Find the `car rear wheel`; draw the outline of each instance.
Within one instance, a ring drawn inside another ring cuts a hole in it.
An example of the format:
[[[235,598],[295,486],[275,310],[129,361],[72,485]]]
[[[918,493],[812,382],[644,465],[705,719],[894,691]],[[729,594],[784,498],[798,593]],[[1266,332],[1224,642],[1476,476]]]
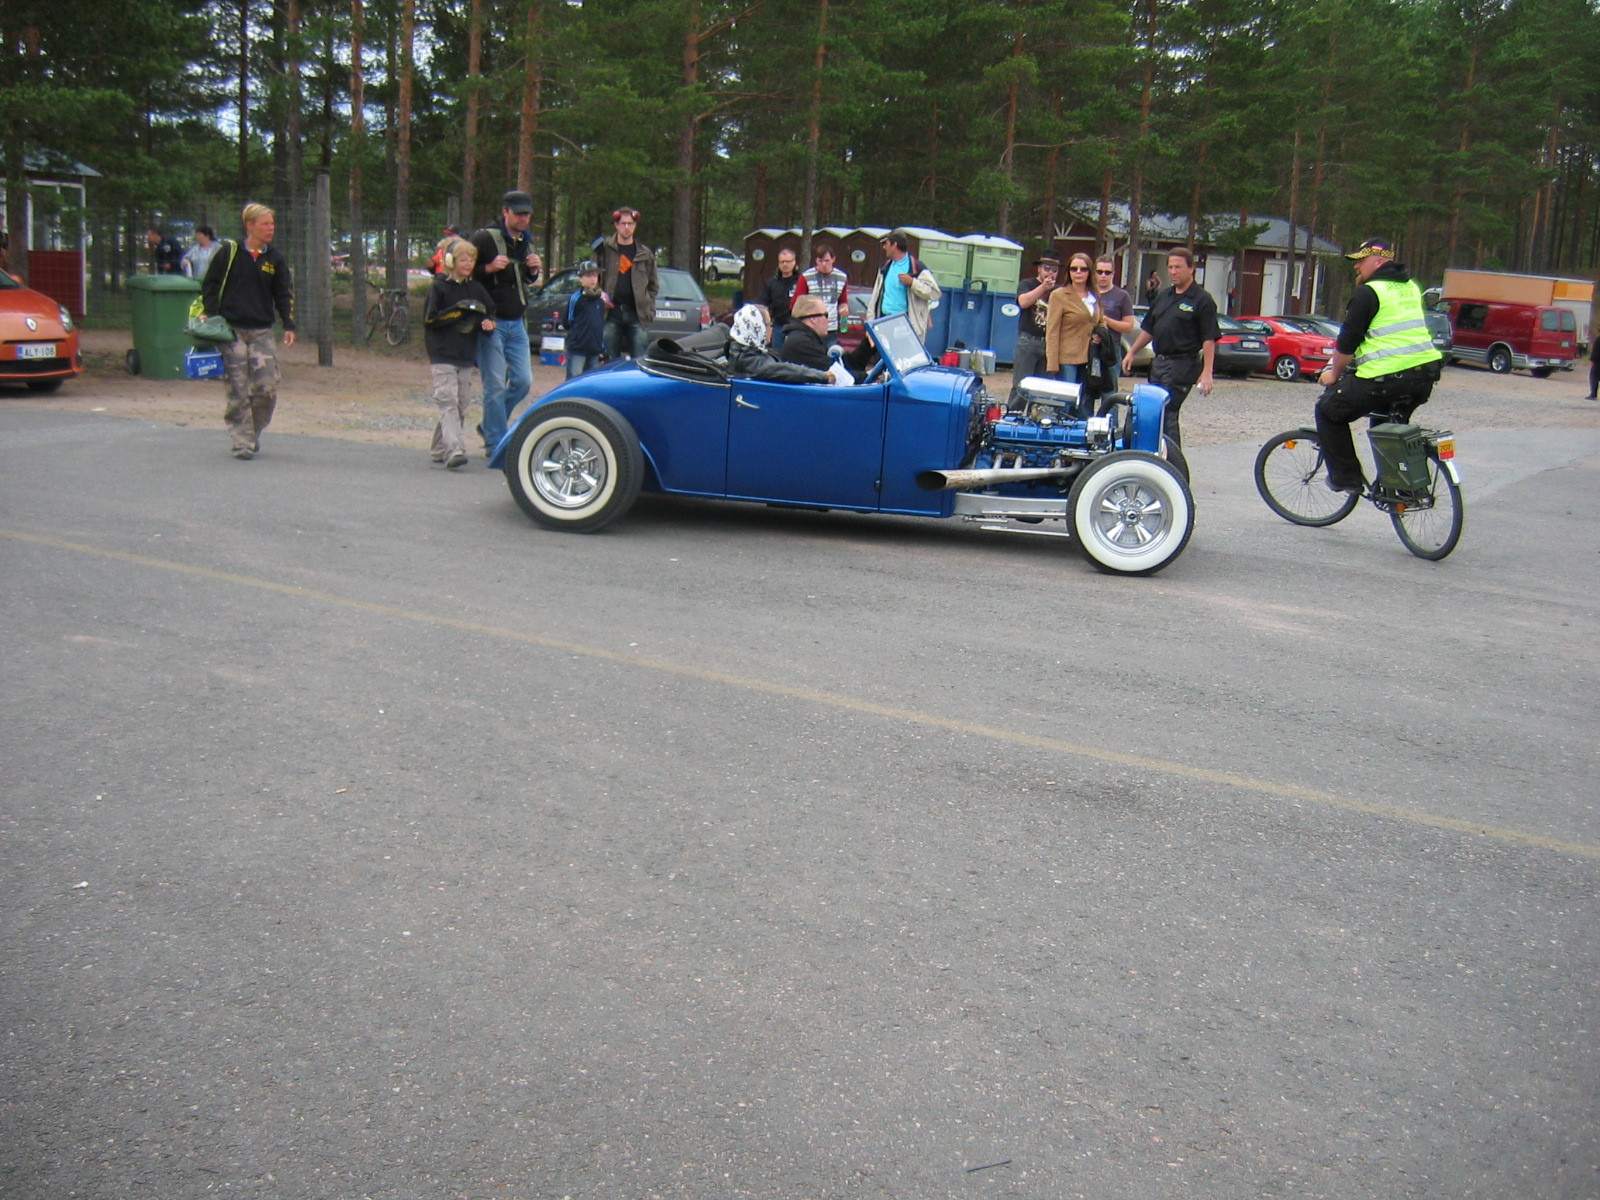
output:
[[[1302,373],[1299,362],[1296,358],[1290,355],[1283,355],[1276,359],[1273,365],[1273,373],[1280,380],[1286,382],[1297,382]]]
[[[1167,567],[1185,548],[1193,528],[1193,501],[1185,481],[1171,464],[1155,455],[1137,451],[1124,451],[1108,455],[1090,464],[1074,481],[1067,503],[1067,521],[1079,551],[1100,571],[1111,574],[1148,575]]]
[[[1548,367],[1535,368],[1530,372],[1534,377],[1542,379],[1550,377],[1553,372],[1554,368]]]
[[[514,433],[504,465],[508,485],[519,506],[534,521],[545,528],[573,532],[596,532],[623,515],[634,504],[643,483],[644,459],[636,433],[626,419],[609,406],[587,399],[555,402],[530,412]]]

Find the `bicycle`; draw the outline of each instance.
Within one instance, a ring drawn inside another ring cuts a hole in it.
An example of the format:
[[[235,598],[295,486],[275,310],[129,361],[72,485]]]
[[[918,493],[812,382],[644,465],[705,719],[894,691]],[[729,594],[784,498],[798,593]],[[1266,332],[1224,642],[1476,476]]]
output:
[[[410,334],[410,317],[408,292],[403,289],[381,289],[379,298],[368,310],[366,318],[366,340],[370,341],[380,328],[384,330],[387,343],[392,346],[396,346],[407,340]]]
[[[1358,493],[1329,491],[1320,435],[1312,425],[1280,433],[1264,444],[1256,457],[1254,473],[1257,489],[1269,507],[1288,522],[1309,527],[1328,527],[1347,517],[1364,498],[1389,515],[1397,534],[1410,553],[1431,561],[1443,560],[1457,546],[1464,524],[1464,510],[1455,463],[1453,432],[1417,427],[1404,420],[1406,409],[1369,413],[1369,438],[1378,467],[1374,481]]]

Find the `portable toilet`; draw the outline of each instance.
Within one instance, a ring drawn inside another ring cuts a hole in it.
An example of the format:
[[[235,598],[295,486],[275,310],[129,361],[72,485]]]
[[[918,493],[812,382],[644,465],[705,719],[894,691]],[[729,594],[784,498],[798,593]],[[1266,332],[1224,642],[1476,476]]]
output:
[[[870,292],[874,284],[876,274],[883,261],[881,239],[891,231],[886,227],[859,227],[846,233],[841,240],[842,250],[839,265],[847,272],[851,289],[864,289]]]
[[[960,239],[970,247],[969,294],[987,294],[987,326],[982,335],[982,347],[994,350],[997,362],[1012,363],[1014,359],[1019,308],[1016,302],[1021,272],[1024,247],[1018,243],[998,236],[974,233]]]
[[[767,279],[776,269],[776,252],[781,237],[790,231],[778,228],[761,228],[747,234],[744,240],[744,255],[746,264],[742,284],[744,295],[755,295]]]
[[[943,290],[962,289],[969,275],[970,248],[960,239],[938,230],[911,226],[901,227],[909,236],[911,253],[931,271]]]

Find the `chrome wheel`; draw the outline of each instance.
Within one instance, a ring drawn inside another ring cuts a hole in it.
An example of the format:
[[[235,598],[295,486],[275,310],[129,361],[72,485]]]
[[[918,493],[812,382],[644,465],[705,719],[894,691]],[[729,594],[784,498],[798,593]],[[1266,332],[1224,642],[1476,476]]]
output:
[[[1091,464],[1075,481],[1068,502],[1068,521],[1080,550],[1097,568],[1108,573],[1143,575],[1163,569],[1184,550],[1193,528],[1193,503],[1184,480],[1172,465],[1156,456],[1139,452],[1123,452],[1110,455]]]
[[[599,447],[582,430],[558,429],[546,435],[535,447],[530,457],[529,481],[541,497],[553,506],[565,509],[579,508],[590,503],[604,489],[609,473],[606,460]]]
[[[608,406],[589,400],[558,401],[530,410],[517,426],[507,450],[503,468],[510,488],[519,505],[538,525],[574,532],[593,532],[609,524],[631,507],[643,484],[644,460],[638,438],[624,417]]]

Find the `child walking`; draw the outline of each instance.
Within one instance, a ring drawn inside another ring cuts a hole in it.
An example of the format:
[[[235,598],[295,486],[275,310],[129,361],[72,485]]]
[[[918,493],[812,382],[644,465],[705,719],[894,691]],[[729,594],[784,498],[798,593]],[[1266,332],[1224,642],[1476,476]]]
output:
[[[431,460],[456,470],[469,462],[462,438],[468,409],[475,390],[472,384],[479,334],[495,330],[492,299],[482,285],[470,278],[477,261],[477,251],[471,242],[457,237],[444,249],[440,260],[445,272],[433,279],[424,309],[425,346],[430,364],[433,396],[440,413],[431,444]]]

